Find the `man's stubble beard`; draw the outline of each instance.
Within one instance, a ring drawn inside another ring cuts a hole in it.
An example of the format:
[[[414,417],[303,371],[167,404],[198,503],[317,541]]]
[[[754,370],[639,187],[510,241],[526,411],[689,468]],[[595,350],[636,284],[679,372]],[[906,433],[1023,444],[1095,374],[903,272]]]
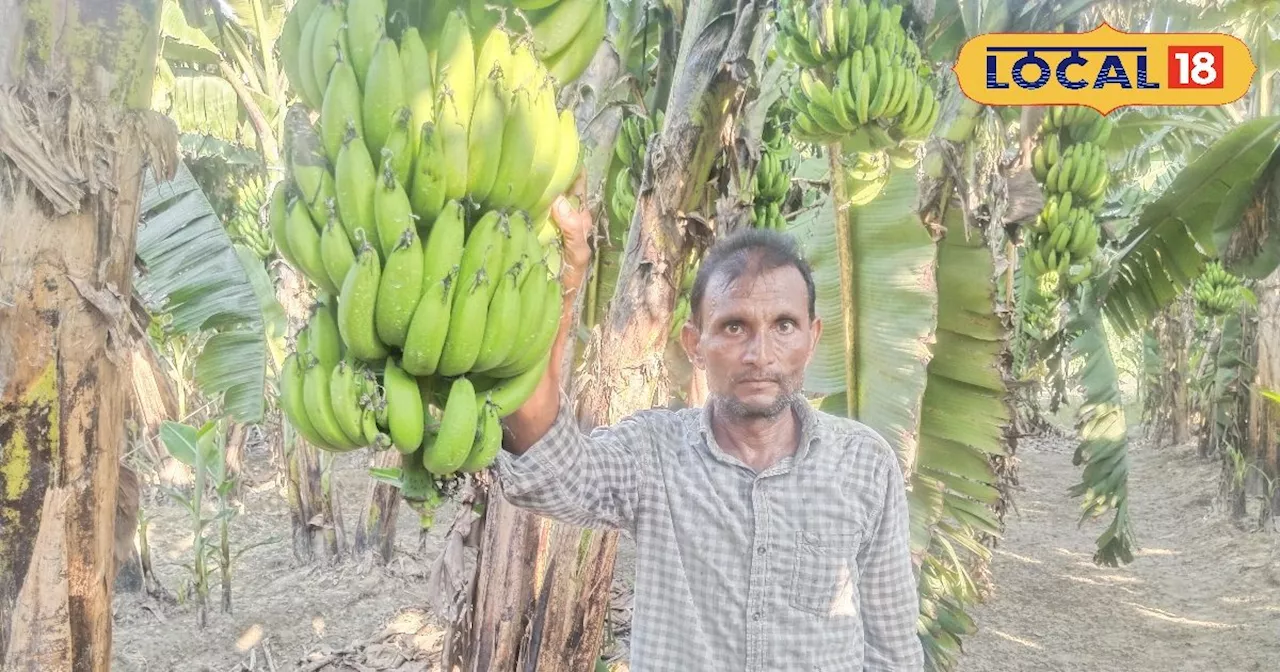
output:
[[[803,401],[803,372],[789,378],[773,379],[782,391],[770,405],[762,406],[744,403],[732,395],[712,393],[710,399],[716,410],[724,413],[730,417],[743,420],[764,419],[775,419],[798,401]]]

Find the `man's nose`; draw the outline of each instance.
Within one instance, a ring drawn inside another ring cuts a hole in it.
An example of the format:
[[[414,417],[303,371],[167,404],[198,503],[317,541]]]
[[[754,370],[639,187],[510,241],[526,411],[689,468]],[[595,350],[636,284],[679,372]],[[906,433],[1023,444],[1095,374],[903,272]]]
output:
[[[755,330],[752,335],[748,340],[743,355],[743,363],[756,364],[764,360],[767,364],[772,348],[767,331],[763,330]]]

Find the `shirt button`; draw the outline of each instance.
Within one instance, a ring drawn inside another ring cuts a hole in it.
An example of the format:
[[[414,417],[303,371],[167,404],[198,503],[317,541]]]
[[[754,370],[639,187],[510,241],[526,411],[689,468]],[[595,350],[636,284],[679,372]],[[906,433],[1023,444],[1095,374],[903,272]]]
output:
[[[763,556],[766,552],[766,548],[764,545],[760,545],[757,550],[758,554]]]
[[[757,611],[752,616],[754,621],[760,621],[762,617],[762,613]]]

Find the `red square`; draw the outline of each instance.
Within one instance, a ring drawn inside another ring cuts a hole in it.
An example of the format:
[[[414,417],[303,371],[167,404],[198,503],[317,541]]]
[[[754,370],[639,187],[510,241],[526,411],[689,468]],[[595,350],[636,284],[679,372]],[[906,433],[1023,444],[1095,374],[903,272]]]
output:
[[[1224,47],[1219,46],[1169,46],[1168,57],[1169,88],[1224,88],[1223,59]]]

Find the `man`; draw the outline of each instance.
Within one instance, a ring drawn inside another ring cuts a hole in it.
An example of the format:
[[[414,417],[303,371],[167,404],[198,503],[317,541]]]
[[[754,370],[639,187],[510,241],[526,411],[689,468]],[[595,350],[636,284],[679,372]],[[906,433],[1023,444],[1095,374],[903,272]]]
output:
[[[704,409],[643,410],[614,425],[582,434],[560,386],[557,366],[551,366],[534,395],[504,421],[508,432],[497,464],[506,495],[518,506],[577,526],[619,528],[633,535],[638,549],[631,649],[632,671],[915,671],[924,668],[917,632],[918,596],[909,550],[909,526],[902,471],[890,446],[866,425],[813,410],[801,394],[803,379],[821,333],[811,273],[788,236],[755,230],[733,235],[709,249],[690,293],[691,312],[680,338],[693,364],[706,372],[709,400]],[[571,324],[571,306],[589,260],[589,215],[572,210],[562,198],[553,213],[565,239],[566,310],[551,362],[557,362]]]

